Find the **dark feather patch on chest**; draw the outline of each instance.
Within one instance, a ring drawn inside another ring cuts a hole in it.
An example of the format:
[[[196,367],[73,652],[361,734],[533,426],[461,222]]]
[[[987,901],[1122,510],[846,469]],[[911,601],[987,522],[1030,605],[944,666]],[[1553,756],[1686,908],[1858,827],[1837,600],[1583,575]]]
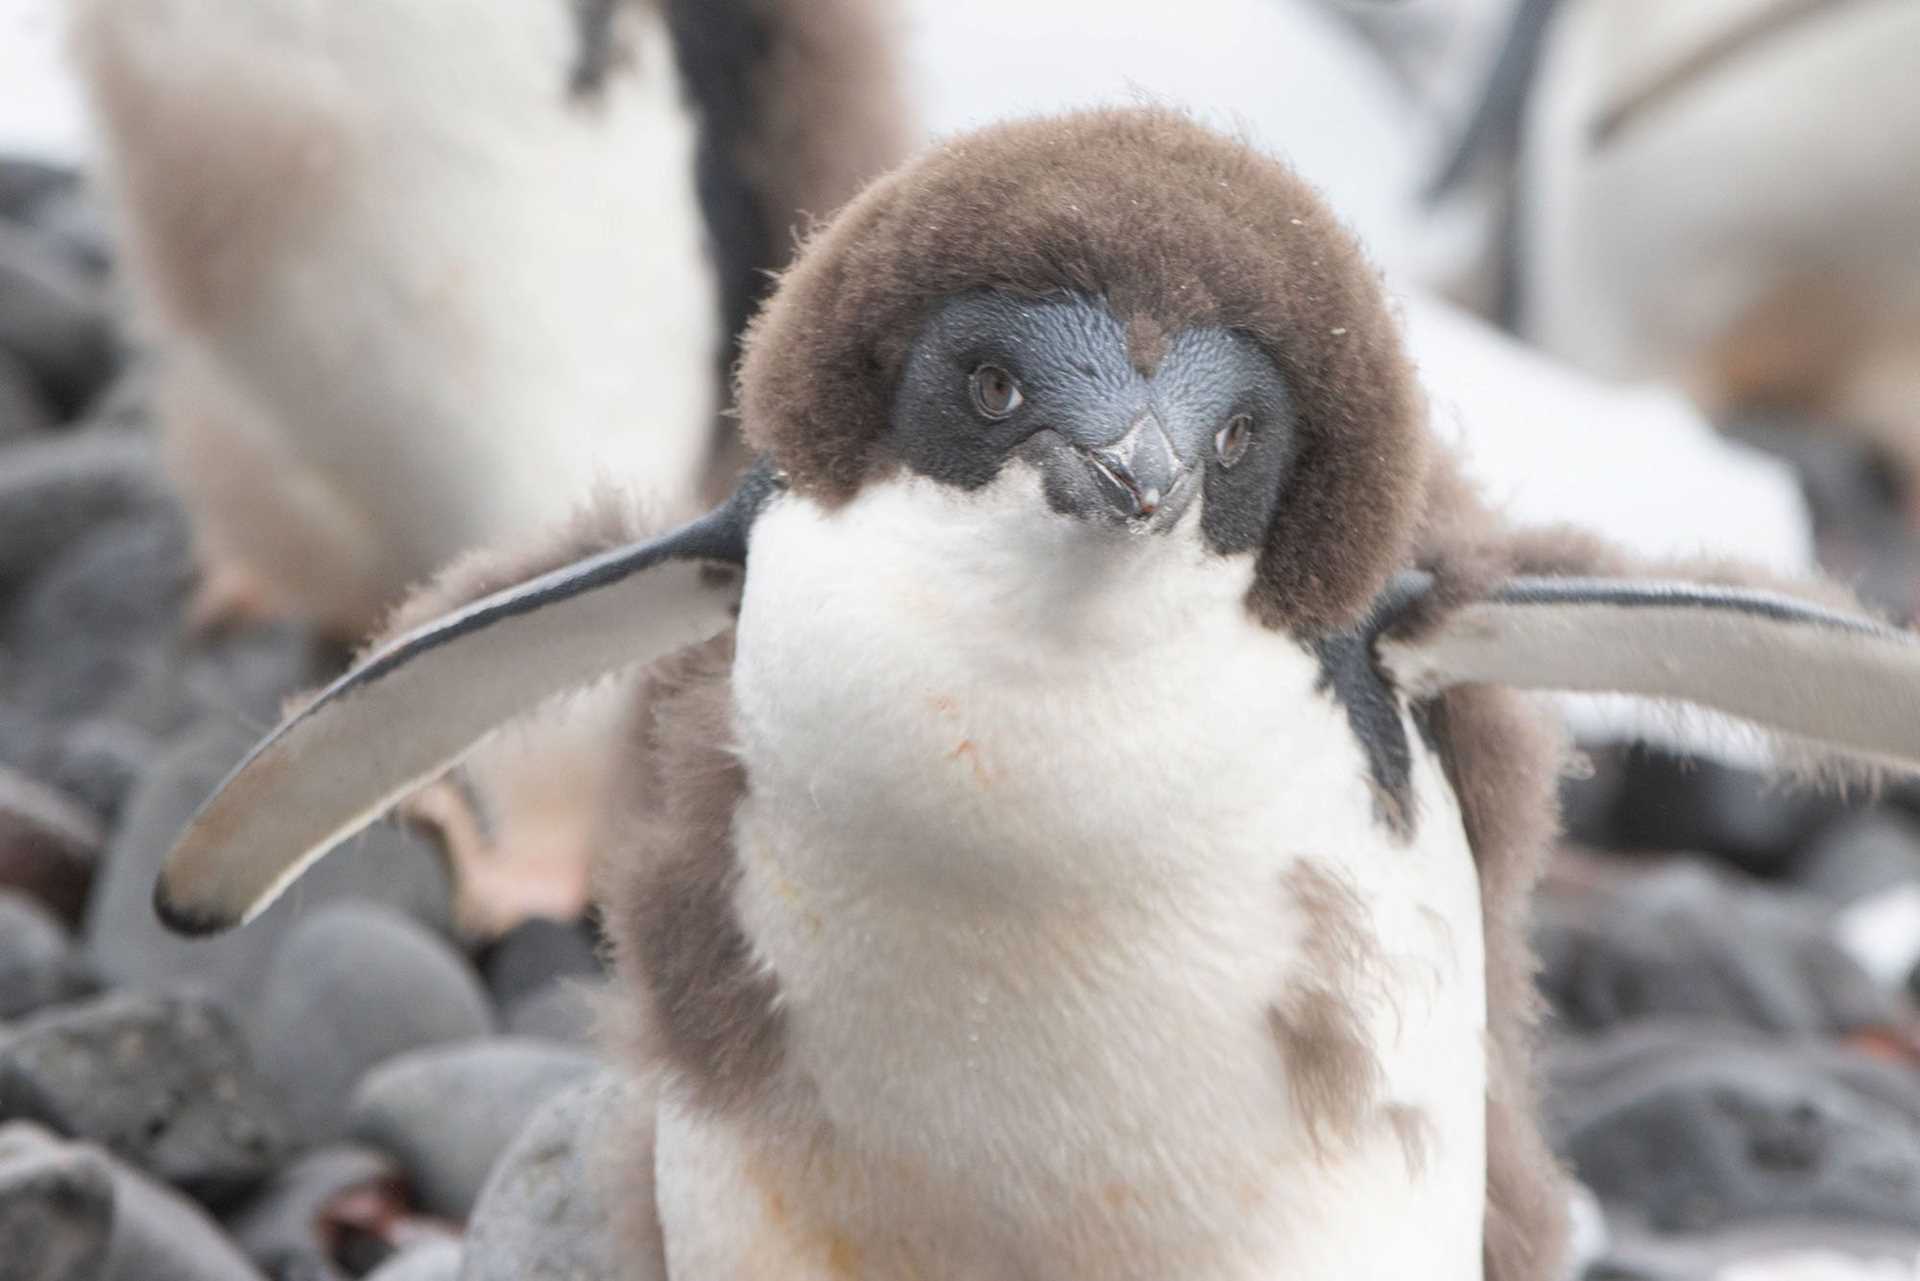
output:
[[[1404,842],[1413,839],[1418,820],[1411,776],[1413,754],[1397,695],[1374,660],[1374,640],[1424,589],[1424,584],[1409,575],[1396,578],[1374,603],[1367,616],[1356,626],[1308,642],[1322,669],[1315,688],[1330,694],[1344,709],[1353,732],[1366,757],[1377,819]]]

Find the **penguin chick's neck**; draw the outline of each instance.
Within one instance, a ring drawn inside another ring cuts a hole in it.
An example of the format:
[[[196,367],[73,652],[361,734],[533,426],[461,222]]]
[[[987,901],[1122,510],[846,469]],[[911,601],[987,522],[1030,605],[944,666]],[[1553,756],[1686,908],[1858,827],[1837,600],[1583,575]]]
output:
[[[1209,551],[1195,511],[1158,535],[1090,525],[1050,511],[1034,471],[1016,462],[972,492],[900,473],[830,511],[794,494],[778,497],[757,522],[733,676],[736,734],[749,785],[735,824],[740,923],[779,981],[789,1034],[787,1067],[845,1167],[918,1194],[913,1204],[887,1205],[888,1193],[787,1189],[857,1238],[938,1241],[1003,1274],[1083,1275],[1062,1263],[1060,1233],[1084,1238],[1086,1275],[1328,1275],[1477,1276],[1482,1166],[1484,1005],[1477,889],[1456,806],[1433,756],[1418,750],[1413,784],[1422,824],[1411,843],[1377,822],[1365,757],[1306,645],[1257,624],[1243,605],[1252,559]],[[1420,1252],[1418,1264],[1372,1230],[1385,1206]]]

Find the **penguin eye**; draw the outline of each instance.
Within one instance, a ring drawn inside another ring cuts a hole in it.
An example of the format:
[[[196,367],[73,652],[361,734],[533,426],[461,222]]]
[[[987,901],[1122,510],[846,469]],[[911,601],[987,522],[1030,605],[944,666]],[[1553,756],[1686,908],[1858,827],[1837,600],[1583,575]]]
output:
[[[986,418],[996,420],[1006,418],[1023,403],[1024,398],[1015,379],[1004,368],[984,363],[972,372],[969,383],[971,397],[976,410]]]
[[[1239,461],[1247,449],[1253,429],[1253,420],[1251,415],[1243,413],[1234,416],[1215,436],[1216,453],[1222,465],[1229,468]]]

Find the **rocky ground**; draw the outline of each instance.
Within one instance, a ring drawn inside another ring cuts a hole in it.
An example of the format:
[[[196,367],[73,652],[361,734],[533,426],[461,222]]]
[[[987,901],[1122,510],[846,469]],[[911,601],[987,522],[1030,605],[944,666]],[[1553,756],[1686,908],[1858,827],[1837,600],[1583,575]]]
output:
[[[620,1094],[588,1035],[587,995],[602,979],[591,922],[530,924],[476,949],[450,933],[446,873],[436,850],[407,830],[379,827],[320,869],[249,930],[189,944],[164,934],[148,908],[153,872],[181,822],[294,691],[321,680],[341,659],[291,627],[196,637],[181,621],[193,580],[183,519],[158,473],[140,372],[118,326],[108,245],[93,203],[66,173],[0,162],[0,1242],[0,1279],[191,1281],[611,1277],[611,1257],[580,1147]],[[1724,766],[1685,767],[1646,751],[1598,751],[1567,793],[1570,834],[1539,906],[1542,988],[1552,1008],[1548,1104],[1553,1140],[1592,1195],[1583,1219],[1589,1278],[1907,1276],[1920,1250],[1920,1066],[1913,1008],[1920,921],[1920,807],[1904,792],[1866,808],[1780,790]],[[1750,433],[1801,465],[1831,565],[1896,610],[1909,608],[1915,558],[1894,495],[1871,463],[1841,446],[1755,423]]]

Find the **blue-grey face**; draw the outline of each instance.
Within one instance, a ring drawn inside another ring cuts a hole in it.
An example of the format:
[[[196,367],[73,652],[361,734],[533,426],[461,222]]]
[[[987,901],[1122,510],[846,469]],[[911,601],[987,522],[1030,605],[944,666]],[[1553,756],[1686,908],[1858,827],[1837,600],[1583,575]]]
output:
[[[986,290],[951,297],[934,310],[911,346],[892,412],[893,443],[911,470],[969,490],[990,483],[1010,460],[1022,460],[1039,470],[1048,502],[1055,510],[1088,521],[1147,531],[1169,530],[1197,500],[1207,541],[1220,552],[1248,550],[1261,543],[1294,453],[1297,431],[1285,380],[1270,357],[1247,336],[1221,328],[1194,328],[1172,335],[1151,376],[1142,374],[1130,359],[1126,329],[1101,301],[1076,295],[1034,300]]]

